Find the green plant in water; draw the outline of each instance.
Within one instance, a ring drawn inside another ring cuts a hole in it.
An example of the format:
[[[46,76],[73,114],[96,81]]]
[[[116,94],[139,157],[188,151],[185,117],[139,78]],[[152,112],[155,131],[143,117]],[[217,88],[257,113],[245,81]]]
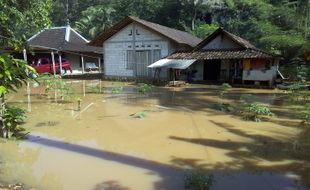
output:
[[[93,93],[101,93],[103,91],[102,87],[101,89],[99,85],[94,85],[96,86],[89,86],[87,87],[88,91],[88,92]]]
[[[222,99],[224,95],[231,87],[231,85],[227,83],[223,83],[221,86],[219,94],[219,95]]]
[[[310,126],[310,103],[308,103],[304,105],[303,108],[302,112],[301,113],[300,117],[302,120],[302,125],[306,126]]]
[[[78,97],[76,97],[77,106],[77,110],[80,111],[81,109],[82,98]]]
[[[223,98],[225,93],[227,93],[227,92],[231,87],[231,85],[227,83],[223,83],[220,88],[219,94],[220,100],[221,98],[221,103],[217,106],[220,111],[229,112],[233,110],[233,107],[228,103],[223,103]]]
[[[214,176],[203,170],[197,170],[185,175],[184,184],[185,188],[190,188],[196,190],[209,190],[213,184],[214,182]]]
[[[245,104],[244,109],[246,113],[245,119],[252,120],[256,122],[260,122],[261,120],[261,118],[260,117],[264,115],[267,116],[274,116],[274,115],[268,107],[255,103],[251,103],[249,104]]]
[[[26,114],[26,110],[23,109],[18,107],[11,106],[7,106],[5,110],[4,111],[3,120],[4,118],[4,129],[6,132],[6,138],[12,137],[21,138],[22,138],[27,135],[24,133],[25,129],[19,126],[23,123],[24,123],[27,117]]]
[[[142,119],[146,117],[146,114],[143,112],[139,112],[129,115],[134,118]]]
[[[154,86],[149,84],[143,83],[139,83],[137,88],[139,93],[144,94],[149,93],[153,91]]]
[[[122,92],[123,91],[123,87],[121,86],[116,86],[118,87],[113,87],[111,91],[112,94],[118,94]]]
[[[45,88],[45,93],[48,94],[51,92],[54,92],[57,96],[58,97],[62,100],[71,100],[73,97],[73,90],[64,80],[57,76],[56,77],[52,76],[45,78],[44,82]]]

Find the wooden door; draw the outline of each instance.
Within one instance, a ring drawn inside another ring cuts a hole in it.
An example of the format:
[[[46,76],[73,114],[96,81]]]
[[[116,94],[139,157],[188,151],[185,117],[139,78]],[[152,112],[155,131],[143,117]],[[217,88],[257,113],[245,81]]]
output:
[[[151,64],[151,51],[147,50],[143,50],[141,51],[136,51],[136,76],[139,77],[147,77],[148,75],[148,70],[147,66]]]

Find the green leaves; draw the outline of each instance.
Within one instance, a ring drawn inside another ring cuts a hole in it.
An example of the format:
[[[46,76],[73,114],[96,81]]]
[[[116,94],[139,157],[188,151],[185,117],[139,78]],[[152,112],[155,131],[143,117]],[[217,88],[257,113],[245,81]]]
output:
[[[129,115],[133,118],[142,119],[146,117],[146,114],[143,112],[139,112]]]
[[[0,82],[0,86],[2,87],[0,91],[1,93],[0,94],[2,94],[6,93],[10,91],[14,91],[18,88],[19,88],[30,79],[31,80],[35,80],[34,75],[35,77],[36,73],[34,69],[27,65],[27,63],[22,60],[14,59],[11,55],[5,54],[1,55],[0,56],[0,78],[1,78]]]
[[[152,92],[153,88],[153,86],[149,84],[141,83],[139,85],[138,83],[138,88],[137,88],[139,93],[144,94]]]
[[[1,12],[0,15],[0,27],[1,35],[6,36],[5,40],[0,40],[0,47],[10,47],[14,49],[21,49],[25,44],[26,39],[33,35],[44,28],[50,26],[51,22],[48,16],[49,16],[50,9],[52,4],[52,0],[44,0],[40,1],[34,0],[30,0],[26,2],[24,1],[0,1]]]
[[[208,172],[203,170],[195,170],[185,176],[184,183],[185,188],[188,188],[196,190],[210,190],[214,182],[214,176]]]
[[[269,116],[274,116],[274,112],[273,114],[270,109],[267,107],[266,106],[255,103],[251,103],[249,104],[245,104],[245,111],[250,115],[246,115],[246,119],[250,119],[256,121],[256,122],[260,122],[261,121],[260,116],[264,116],[262,115]]]
[[[112,17],[113,13],[114,15],[115,9],[104,4],[104,5],[93,6],[88,8],[84,11],[82,12],[82,16],[76,23],[75,21],[76,28],[78,31],[83,33],[87,37],[91,39],[93,38],[101,32],[112,26],[112,21],[113,21]]]
[[[3,86],[0,86],[0,96],[1,96],[6,93],[7,93],[7,89]]]
[[[26,120],[26,110],[24,110],[24,109],[12,106],[7,106],[4,111],[3,117],[4,121],[4,129],[6,129],[9,134],[10,132],[10,135],[7,134],[7,136],[13,136],[19,138],[25,136],[25,134],[23,133],[25,130],[19,126]]]

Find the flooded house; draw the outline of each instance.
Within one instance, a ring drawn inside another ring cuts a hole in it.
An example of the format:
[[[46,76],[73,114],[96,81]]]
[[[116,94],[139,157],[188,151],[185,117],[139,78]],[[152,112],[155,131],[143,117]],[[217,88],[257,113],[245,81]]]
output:
[[[86,43],[90,42],[68,25],[63,27],[57,27],[47,28],[41,31],[33,36],[26,41],[28,45],[34,53],[34,55],[29,53],[28,56],[28,60],[30,63],[34,60],[40,58],[43,60],[51,60],[53,56],[55,61],[62,60],[68,60],[71,64],[72,69],[74,74],[78,74],[86,72],[89,70],[89,65],[96,66],[97,70],[98,71],[102,69],[101,65],[102,51],[100,47],[90,46]]]
[[[172,54],[164,59],[157,61],[148,67],[155,68],[170,68],[181,71],[174,73],[180,73],[176,76],[176,80],[180,79],[184,79],[186,74],[191,73],[192,80],[197,81],[205,81],[228,82],[232,84],[249,85],[260,85],[269,86],[273,85],[278,73],[279,58],[256,47],[246,40],[231,33],[221,28],[219,28],[213,33],[201,42],[191,51],[180,51]],[[182,71],[187,68],[187,72]],[[187,63],[183,61],[187,59]]]
[[[144,20],[134,17],[128,16],[110,28],[99,35],[89,43],[92,45],[102,47],[104,52],[104,73],[106,77],[123,77],[150,78],[154,76],[156,70],[146,67],[149,65],[164,57],[165,57],[176,51],[193,49],[197,44],[201,42],[201,39],[195,37],[188,33]],[[160,73],[160,78],[167,79],[169,71],[165,70]]]

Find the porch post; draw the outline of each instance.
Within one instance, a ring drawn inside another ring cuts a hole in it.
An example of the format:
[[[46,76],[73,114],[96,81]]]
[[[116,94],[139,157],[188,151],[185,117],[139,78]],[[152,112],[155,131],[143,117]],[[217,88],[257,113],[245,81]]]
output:
[[[173,77],[173,86],[175,86],[175,69],[172,69]]]
[[[100,56],[98,59],[99,73],[102,73],[101,62]]]
[[[62,59],[61,52],[58,52],[59,63],[60,67],[60,75],[62,75],[62,69],[63,71],[62,63]]]
[[[54,53],[55,52],[51,51],[52,62],[53,72],[54,76],[56,76],[55,60]]]
[[[85,70],[84,63],[84,59],[83,55],[81,55],[82,69],[82,74],[84,74]]]

